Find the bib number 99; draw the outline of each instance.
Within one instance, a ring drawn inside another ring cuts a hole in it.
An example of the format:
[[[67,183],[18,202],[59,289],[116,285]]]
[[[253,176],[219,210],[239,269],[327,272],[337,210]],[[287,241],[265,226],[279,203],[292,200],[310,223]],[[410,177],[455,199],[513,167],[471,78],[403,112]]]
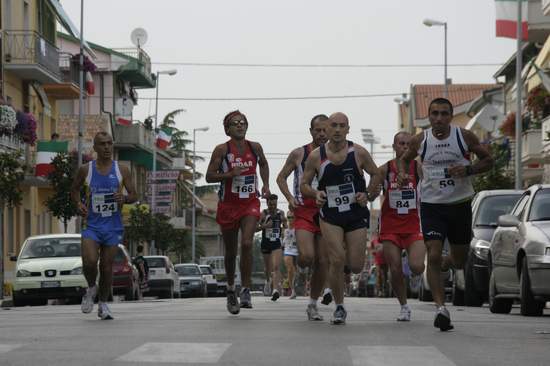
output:
[[[335,202],[337,206],[339,206],[343,204],[346,205],[350,204],[350,200],[348,196],[343,196],[339,197],[335,197],[334,199],[334,203]]]

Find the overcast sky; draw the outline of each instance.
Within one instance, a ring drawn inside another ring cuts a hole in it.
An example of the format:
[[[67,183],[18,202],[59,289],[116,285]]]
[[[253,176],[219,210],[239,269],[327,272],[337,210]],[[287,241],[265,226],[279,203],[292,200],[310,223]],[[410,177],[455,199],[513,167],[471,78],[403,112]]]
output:
[[[178,74],[174,76],[161,76],[159,94],[161,98],[214,98],[335,96],[375,94],[399,94],[408,91],[411,83],[443,83],[443,67],[363,68],[306,67],[295,68],[257,67],[217,67],[172,65],[162,63],[319,64],[393,65],[398,64],[443,64],[443,27],[425,27],[421,22],[427,17],[448,22],[448,64],[499,64],[505,62],[515,50],[515,40],[495,37],[495,16],[494,1],[464,0],[371,1],[289,0],[270,1],[248,0],[191,1],[157,0],[85,0],[84,34],[87,40],[111,48],[131,46],[130,33],[137,26],[147,30],[149,38],[144,48],[153,61],[153,71],[177,68]],[[362,144],[360,128],[372,128],[383,144],[391,144],[392,135],[397,131],[397,107],[393,96],[345,99],[255,101],[177,101],[159,100],[159,117],[179,107],[188,111],[177,118],[178,128],[191,132],[193,128],[208,126],[209,132],[197,132],[197,151],[210,152],[214,146],[226,140],[222,125],[223,116],[230,110],[239,109],[247,115],[249,122],[248,139],[260,142],[268,156],[270,167],[270,186],[273,193],[280,193],[274,181],[286,157],[269,153],[288,153],[291,149],[309,142],[308,124],[313,115],[340,111],[349,115],[351,128],[349,139]],[[454,83],[479,83],[494,82],[492,76],[499,66],[467,67],[450,67],[448,74]],[[134,118],[141,120],[154,113],[153,90],[141,90],[139,104],[134,110]],[[76,25],[80,20],[80,0],[63,0],[62,4]],[[375,154],[378,165],[384,163],[391,155]],[[208,161],[198,164],[198,170],[204,173]],[[200,153],[208,160],[210,154]],[[384,150],[378,145],[374,151]]]

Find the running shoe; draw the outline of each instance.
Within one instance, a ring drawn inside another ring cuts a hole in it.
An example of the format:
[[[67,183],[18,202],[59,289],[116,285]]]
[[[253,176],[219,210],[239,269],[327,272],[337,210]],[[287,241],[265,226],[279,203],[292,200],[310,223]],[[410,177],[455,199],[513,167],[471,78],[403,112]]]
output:
[[[93,310],[94,304],[94,300],[96,296],[97,292],[97,288],[98,287],[94,286],[93,287],[89,287],[87,288],[85,293],[82,298],[81,307],[81,311],[86,314],[92,312]]]
[[[266,280],[265,280],[264,284],[263,291],[264,296],[270,296],[271,292],[271,290],[270,281]]]
[[[111,312],[106,303],[101,303],[101,301],[98,305],[98,317],[102,320],[113,320],[114,318]]]
[[[446,331],[454,329],[454,327],[451,323],[450,315],[448,310],[443,306],[442,306],[437,309],[434,321],[434,327],[438,328],[442,331]]]
[[[346,319],[347,315],[347,311],[345,309],[342,305],[339,305],[334,312],[331,321],[331,323],[336,325],[345,324]]]
[[[297,297],[296,293],[293,289],[289,298],[290,299],[296,299]]]
[[[274,290],[271,298],[271,302],[272,301],[274,302],[277,301],[280,296],[279,292],[278,290]]]
[[[333,300],[332,293],[329,289],[325,289],[321,303],[324,305],[329,305]]]
[[[308,315],[308,320],[313,321],[322,321],[323,319],[323,317],[319,314],[317,306],[313,304],[308,304],[306,311],[307,317]]]
[[[236,295],[235,291],[229,291],[228,289],[227,294],[227,309],[230,313],[235,315],[239,313],[240,312],[240,308],[238,299]]]
[[[243,287],[240,294],[240,308],[243,308],[252,309],[251,295],[250,290],[249,288]]]
[[[399,321],[410,321],[411,317],[411,310],[409,306],[408,305],[404,305],[402,306],[401,307],[400,313],[398,316],[396,320]]]

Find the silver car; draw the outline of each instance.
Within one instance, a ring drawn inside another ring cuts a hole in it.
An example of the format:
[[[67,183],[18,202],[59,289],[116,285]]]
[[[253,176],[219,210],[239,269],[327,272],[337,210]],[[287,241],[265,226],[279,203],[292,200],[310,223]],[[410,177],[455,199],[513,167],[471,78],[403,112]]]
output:
[[[518,201],[510,214],[500,216],[498,220],[498,227],[495,231],[489,248],[488,259],[490,272],[489,295],[489,302],[491,313],[510,313],[514,299],[520,299],[522,315],[533,316],[541,316],[546,303],[550,298],[550,185],[534,185],[527,189]]]

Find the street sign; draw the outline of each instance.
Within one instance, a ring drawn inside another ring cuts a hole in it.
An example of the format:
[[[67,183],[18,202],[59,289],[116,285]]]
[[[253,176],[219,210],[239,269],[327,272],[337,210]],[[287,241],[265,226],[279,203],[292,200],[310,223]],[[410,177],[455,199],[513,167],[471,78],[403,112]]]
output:
[[[171,212],[171,206],[158,206],[154,208],[153,211],[155,213],[170,214]]]
[[[173,200],[173,199],[172,195],[155,195],[155,201],[156,203],[161,202],[172,202]],[[148,203],[151,203],[152,199],[152,195],[149,195],[148,193],[147,198]]]
[[[174,192],[176,188],[176,183],[168,183],[166,184],[152,184],[148,185],[147,190],[148,193],[152,192],[154,186],[155,188],[155,192]]]
[[[175,180],[179,177],[180,173],[180,171],[170,170],[164,170],[160,171],[156,171],[154,175],[153,176],[153,172],[147,172],[147,180],[151,180],[158,179],[158,180],[165,179]]]

